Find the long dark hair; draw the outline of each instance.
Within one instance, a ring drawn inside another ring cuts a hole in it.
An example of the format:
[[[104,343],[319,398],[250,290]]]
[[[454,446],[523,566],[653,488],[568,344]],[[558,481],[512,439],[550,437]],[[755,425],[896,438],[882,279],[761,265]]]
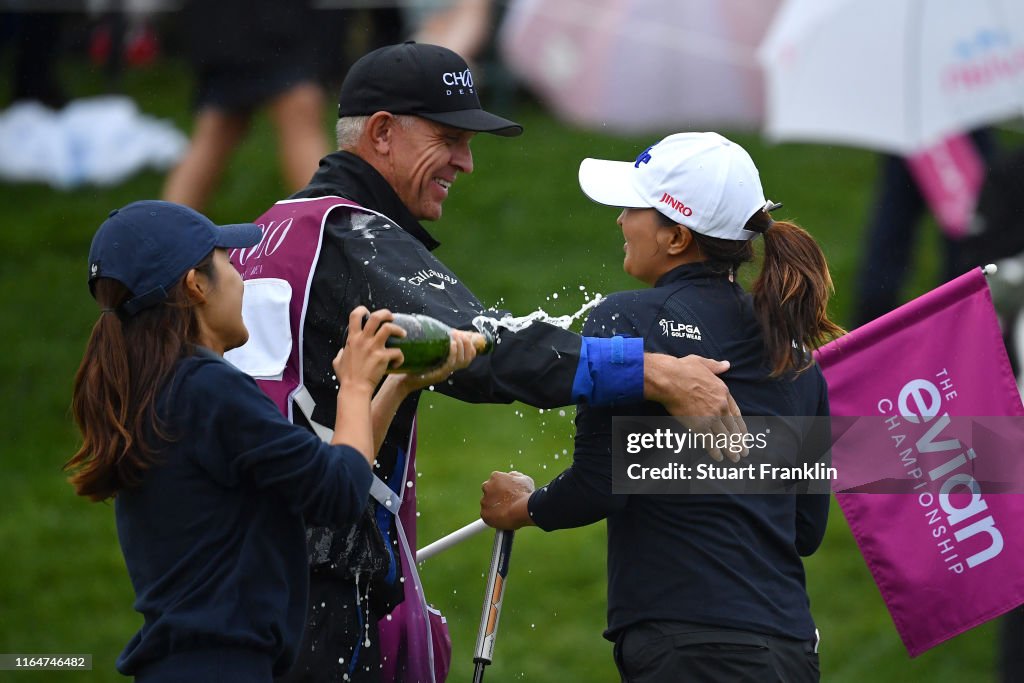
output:
[[[746,224],[746,229],[763,234],[764,254],[762,268],[752,286],[754,309],[762,328],[772,377],[778,377],[790,372],[802,372],[813,365],[812,349],[844,333],[842,328],[828,318],[827,304],[834,288],[826,260],[821,248],[810,234],[794,223],[786,221],[772,221],[764,211],[758,211]],[[716,272],[736,274],[742,265],[754,260],[753,240],[732,240],[710,237],[691,231],[697,247],[711,269]],[[663,225],[674,225],[675,221],[663,216]]]
[[[132,295],[119,281],[101,277],[94,284],[94,295],[102,311],[93,328],[74,382],[72,412],[83,437],[82,446],[64,466],[77,494],[98,502],[113,497],[121,490],[138,484],[144,473],[156,460],[154,445],[146,440],[147,428],[158,441],[172,439],[154,411],[155,398],[168,380],[176,364],[198,340],[200,328],[194,309],[188,298],[183,280],[171,290],[167,300],[128,317],[118,309]],[[212,280],[214,271],[212,252],[194,268]]]

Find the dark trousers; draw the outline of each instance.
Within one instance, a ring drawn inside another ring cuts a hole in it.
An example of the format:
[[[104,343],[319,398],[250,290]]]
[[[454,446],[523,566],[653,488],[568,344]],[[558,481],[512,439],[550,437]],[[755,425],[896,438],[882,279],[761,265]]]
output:
[[[623,683],[744,683],[818,683],[820,676],[816,639],[805,641],[770,636],[757,633],[670,621],[649,621],[630,627],[620,634],[615,646],[615,658]]]
[[[1024,642],[1024,608],[1018,607],[1004,615],[1000,621],[999,627],[998,668],[998,682],[1003,683],[1012,683],[1024,680],[1024,654],[1020,645]]]

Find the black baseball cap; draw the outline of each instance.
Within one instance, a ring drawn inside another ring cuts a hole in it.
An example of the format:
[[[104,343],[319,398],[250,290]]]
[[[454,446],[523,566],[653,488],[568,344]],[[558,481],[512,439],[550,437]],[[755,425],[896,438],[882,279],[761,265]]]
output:
[[[216,225],[204,215],[186,206],[164,201],[142,200],[113,211],[96,232],[89,252],[89,280],[90,292],[97,278],[110,278],[121,282],[133,295],[118,308],[128,316],[166,300],[170,291],[181,278],[216,248],[241,248],[253,246],[261,240],[262,228],[255,224]]]
[[[379,111],[413,115],[461,129],[512,137],[522,134],[522,125],[490,113],[482,109],[471,72],[465,60],[452,50],[440,46],[409,41],[404,43],[382,47],[365,55],[355,62],[344,79],[340,92],[338,117],[369,116]]]

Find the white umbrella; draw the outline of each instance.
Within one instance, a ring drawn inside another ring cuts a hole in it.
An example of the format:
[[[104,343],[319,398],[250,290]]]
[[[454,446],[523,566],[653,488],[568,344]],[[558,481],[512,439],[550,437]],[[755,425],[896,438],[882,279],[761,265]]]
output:
[[[907,155],[922,149],[950,135],[1019,115],[1024,111],[1024,0],[787,0],[777,13],[757,54],[765,71],[766,103],[766,133],[771,139],[834,142]]]

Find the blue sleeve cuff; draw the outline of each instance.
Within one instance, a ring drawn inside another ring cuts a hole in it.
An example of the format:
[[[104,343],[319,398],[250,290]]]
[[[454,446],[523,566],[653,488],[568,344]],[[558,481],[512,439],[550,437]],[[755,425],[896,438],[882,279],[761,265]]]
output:
[[[572,402],[586,402],[593,405],[639,402],[643,397],[643,339],[617,336],[609,338],[582,337],[580,357],[572,389]]]

